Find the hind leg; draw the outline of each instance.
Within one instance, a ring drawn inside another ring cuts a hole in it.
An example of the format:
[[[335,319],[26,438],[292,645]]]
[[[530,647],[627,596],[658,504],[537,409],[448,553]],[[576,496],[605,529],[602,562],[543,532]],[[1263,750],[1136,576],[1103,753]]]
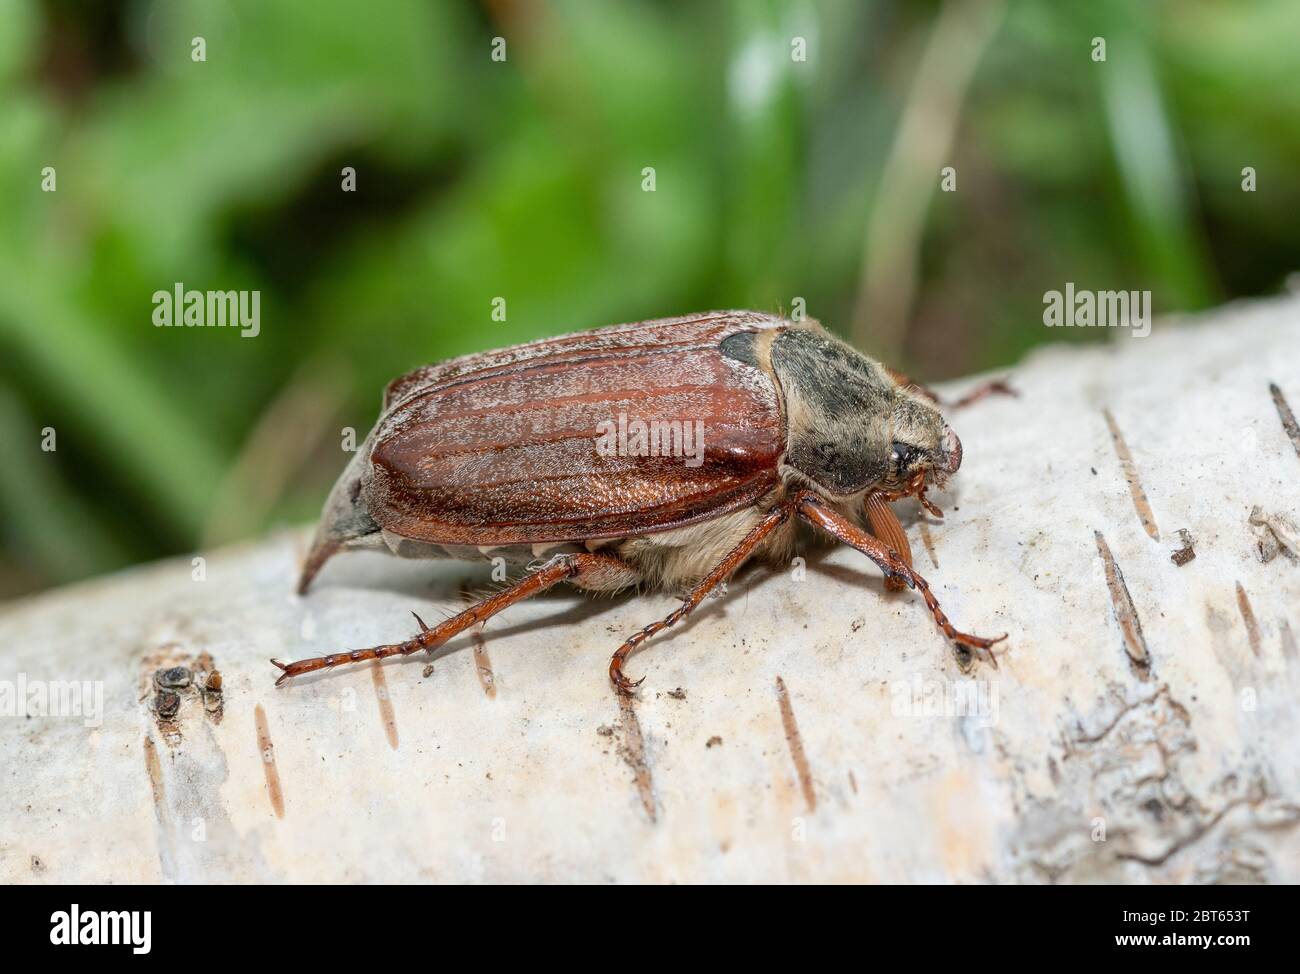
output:
[[[349,651],[287,663],[271,660],[282,672],[276,682],[277,687],[292,677],[343,664],[410,654],[437,647],[456,635],[487,619],[511,605],[537,594],[561,582],[568,582],[589,590],[610,591],[636,584],[640,577],[635,568],[613,556],[601,553],[577,553],[556,556],[512,586],[484,599],[433,627],[427,626],[416,616],[422,631],[405,642]]]

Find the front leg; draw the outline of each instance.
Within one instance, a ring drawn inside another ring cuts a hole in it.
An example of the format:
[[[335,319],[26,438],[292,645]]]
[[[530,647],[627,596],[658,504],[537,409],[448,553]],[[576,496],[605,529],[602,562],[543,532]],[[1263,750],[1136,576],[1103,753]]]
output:
[[[843,516],[813,492],[805,490],[796,494],[793,499],[796,512],[805,521],[824,530],[868,556],[881,568],[887,579],[896,578],[919,591],[930,609],[936,623],[947,638],[968,650],[982,650],[987,652],[994,644],[1007,638],[1006,634],[995,638],[980,637],[961,632],[950,623],[925,579],[908,566],[895,551]],[[989,659],[996,665],[996,659],[988,652]]]
[[[865,497],[864,504],[868,525],[872,534],[895,552],[910,569],[913,563],[910,543],[897,517],[889,505],[888,495],[879,491],[871,491]],[[899,577],[892,577],[887,575],[884,581],[885,590],[892,592],[900,591],[907,587],[907,583]]]
[[[1004,380],[1000,379],[987,381],[958,399],[945,402],[934,390],[912,379],[905,374],[892,368],[885,368],[889,375],[900,385],[931,400],[937,405],[946,409],[960,409],[993,395],[997,394],[1018,397],[1019,393]]]

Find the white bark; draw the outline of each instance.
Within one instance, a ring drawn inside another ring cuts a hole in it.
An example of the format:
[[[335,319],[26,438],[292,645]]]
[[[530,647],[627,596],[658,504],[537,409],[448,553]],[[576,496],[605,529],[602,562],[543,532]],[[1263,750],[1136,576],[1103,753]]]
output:
[[[205,581],[193,581],[190,559],[171,561],[30,599],[0,613],[0,681],[86,680],[103,686],[102,725],[63,715],[0,718],[0,881],[16,881],[723,880],[1300,882],[1299,566],[1285,540],[1300,510],[1300,454],[1284,429],[1269,383],[1300,408],[1300,300],[1283,299],[1223,309],[1192,324],[1158,320],[1150,337],[1083,349],[1045,348],[1010,373],[1021,398],[988,400],[950,417],[965,446],[965,463],[951,493],[932,495],[949,516],[928,526],[935,558],[927,553],[913,507],[903,508],[918,567],[959,626],[981,634],[1011,633],[999,669],[978,665],[967,682],[916,594],[884,595],[878,572],[848,548],[810,558],[805,576],[749,569],[679,629],[650,641],[628,669],[648,677],[635,703],[621,705],[604,676],[607,658],[624,636],[674,607],[667,595],[597,600],[566,590],[517,607],[428,659],[341,670],[276,691],[268,656],[289,659],[405,638],[412,608],[428,619],[457,606],[459,586],[486,584],[485,568],[343,554],[304,600],[291,594],[306,531],[208,554]],[[223,676],[220,698],[185,689],[174,724],[159,723],[151,681],[157,668],[206,655]],[[1183,528],[1194,538],[1195,558],[1179,567],[1170,560]],[[978,692],[983,711],[956,715],[965,690]],[[1131,491],[1111,426],[1131,454]],[[277,775],[283,815],[276,814],[267,770]],[[1149,506],[1145,527],[1135,507],[1139,490]]]

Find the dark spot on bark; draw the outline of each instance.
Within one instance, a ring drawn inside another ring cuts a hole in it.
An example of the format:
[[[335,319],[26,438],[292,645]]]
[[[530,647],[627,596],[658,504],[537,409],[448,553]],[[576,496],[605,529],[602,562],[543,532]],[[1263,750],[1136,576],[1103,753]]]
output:
[[[159,670],[155,674],[155,682],[161,688],[182,688],[190,685],[192,676],[190,670],[182,665]]]
[[[179,709],[181,697],[176,692],[169,690],[161,690],[155,698],[155,709],[160,718],[169,719],[175,716]]]

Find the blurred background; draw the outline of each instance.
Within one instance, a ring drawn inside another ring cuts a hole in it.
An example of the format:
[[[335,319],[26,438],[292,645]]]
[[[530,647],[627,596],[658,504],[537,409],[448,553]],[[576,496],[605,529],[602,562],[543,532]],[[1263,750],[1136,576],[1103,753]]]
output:
[[[1043,328],[1043,292],[1056,288],[1151,289],[1157,315],[1280,291],[1300,259],[1300,5],[1292,0],[1249,2],[873,2],[869,0],[613,2],[256,0],[0,1],[0,599],[314,518],[343,463],[341,429],[369,430],[386,381],[415,366],[458,354],[605,324],[728,306],[806,313],[927,382],[1013,363],[1035,343],[1106,340],[1104,331]],[[154,328],[152,294],[175,286],[261,291],[261,334],[248,340],[233,329]],[[956,192],[940,191],[942,167],[955,167]],[[1241,191],[1245,166],[1257,170],[1257,192]],[[344,166],[356,169],[356,192],[342,192]],[[493,37],[505,38],[505,61],[492,60]],[[204,38],[206,61],[192,60],[194,37]],[[505,298],[505,321],[492,320],[493,299]]]

